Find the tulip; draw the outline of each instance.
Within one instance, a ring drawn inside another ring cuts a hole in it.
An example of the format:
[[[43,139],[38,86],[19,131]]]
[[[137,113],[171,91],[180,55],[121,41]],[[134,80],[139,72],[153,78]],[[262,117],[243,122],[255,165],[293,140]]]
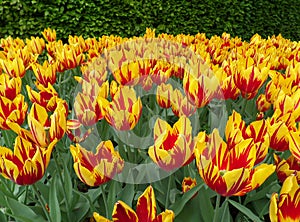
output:
[[[171,106],[171,99],[173,92],[173,88],[171,84],[165,84],[163,83],[157,87],[156,96],[157,103],[158,103],[160,107],[165,108],[170,108]]]
[[[63,100],[58,97],[58,94],[52,85],[50,84],[49,83],[47,87],[45,87],[41,84],[38,84],[37,87],[39,90],[39,92],[34,91],[30,86],[26,85],[26,87],[28,95],[29,98],[32,103],[36,103],[42,106],[48,110],[46,111],[52,112],[54,111],[59,101],[61,101]]]
[[[129,130],[133,129],[136,125],[141,115],[142,109],[142,104],[140,98],[136,98],[136,94],[133,88],[131,88],[128,86],[123,86],[125,87],[120,87],[113,97],[112,101],[106,109],[105,118],[109,124],[118,130]]]
[[[108,181],[113,178],[116,174],[121,172],[124,166],[124,162],[117,151],[115,151],[113,145],[111,141],[102,141],[96,148],[96,153],[87,150],[77,143],[76,146],[71,145],[70,150],[73,157],[74,163],[74,169],[79,179],[84,183],[90,186],[98,186]]]
[[[78,93],[78,94],[75,99],[74,105],[74,109],[77,117],[80,122],[81,123],[86,126],[90,126],[94,125],[97,121],[102,119],[105,115],[105,110],[109,103],[108,101],[100,96],[99,97],[98,99],[91,98],[91,96],[82,93]]]
[[[140,80],[140,71],[139,64],[136,60],[135,62],[131,62],[126,64],[122,63],[120,68],[119,66],[118,69],[114,70],[113,69],[113,74],[114,78],[119,84],[124,86],[127,85],[131,86],[132,85],[136,85]]]
[[[247,127],[245,123],[242,119],[241,115],[234,110],[232,114],[229,118],[226,125],[225,134],[227,141],[228,148],[230,149],[243,140],[249,139],[253,139],[254,146],[255,146],[257,151],[256,154],[256,159],[255,164],[262,162],[266,156],[268,152],[268,148],[270,143],[270,136],[268,132],[267,122],[264,120],[260,120],[251,122]]]
[[[244,60],[240,60],[238,63],[237,72],[233,74],[235,84],[241,91],[243,97],[250,99],[254,97],[257,93],[259,89],[266,80],[268,76],[269,68],[267,67],[260,68],[254,64],[252,63],[254,63],[253,59],[249,58],[248,58]]]
[[[23,95],[19,94],[12,100],[2,96],[0,96],[0,128],[5,130],[10,129],[10,128],[7,123],[11,122],[15,123],[19,125],[22,125],[26,117],[26,114],[28,106],[26,102],[23,100],[25,100]]]
[[[190,190],[197,185],[196,179],[194,179],[190,177],[185,177],[182,182],[182,189],[183,193],[185,193]]]
[[[25,76],[26,71],[23,60],[21,58],[17,57],[12,60],[6,60],[0,59],[0,64],[2,67],[3,71],[11,77],[21,77],[21,78]]]
[[[53,28],[53,30],[48,27],[49,28],[45,29],[44,30],[42,33],[43,37],[49,42],[52,42],[56,41],[56,32]]]
[[[268,131],[270,135],[270,147],[278,151],[284,151],[289,149],[289,136],[290,132],[296,131],[295,124],[295,120],[292,114],[290,113],[289,113],[282,115],[280,110],[276,109],[273,115],[270,119],[267,120],[268,126]]]
[[[300,188],[297,182],[297,181],[296,177],[292,175],[287,178],[284,182],[279,195],[276,193],[272,194],[271,199],[269,211],[269,214],[271,222],[292,221],[297,222],[295,221],[300,221]]]
[[[16,137],[15,142],[14,148],[14,152],[9,148],[4,147],[0,147],[0,173],[6,178],[11,180],[16,183],[20,185],[29,185],[35,183],[43,177],[50,160],[51,153],[56,143],[55,139],[47,148],[41,148],[30,142],[20,137]]]
[[[280,157],[275,154],[274,153],[274,158],[276,167],[276,171],[278,178],[281,182],[284,182],[286,178],[290,176],[291,175],[295,175],[297,179],[298,183],[300,183],[300,161],[299,161],[292,155],[287,159],[280,159]]]
[[[167,171],[170,171],[190,163],[193,159],[193,153],[194,145],[192,137],[192,129],[190,120],[187,117],[183,116],[171,127],[166,121],[158,118],[154,126],[154,145],[149,148],[148,153],[150,157],[158,166]]]
[[[259,112],[265,112],[270,109],[271,105],[272,104],[268,102],[266,98],[265,94],[260,94],[262,95],[259,95],[256,101],[256,106]]]
[[[44,65],[37,64],[39,63],[32,64],[32,66],[31,66],[34,73],[38,82],[39,83],[46,87],[49,85],[47,84],[53,85],[56,81],[56,64],[50,64],[46,61],[42,64]]]
[[[58,62],[58,71],[61,72],[65,71],[66,70],[75,68],[83,63],[84,59],[84,54],[74,46],[66,45],[63,46],[58,48],[56,51]]]
[[[289,148],[293,156],[299,161],[300,161],[300,130],[294,132],[290,132],[289,139]]]
[[[54,139],[60,140],[64,135],[67,129],[66,110],[64,104],[61,102],[59,102],[56,108],[51,116],[48,116],[47,110],[43,107],[36,103],[33,104],[30,111],[28,115],[28,125],[34,141],[38,146],[43,147],[47,147]]]
[[[223,196],[241,196],[259,187],[275,170],[275,166],[266,164],[261,164],[255,167],[256,157],[257,151],[252,138],[243,140],[230,149],[220,136],[218,130],[214,129],[212,133],[201,146],[201,144],[195,147],[195,154],[197,167],[200,175],[206,184],[213,190]]]
[[[148,187],[144,192],[138,199],[137,203],[136,212],[132,209],[126,204],[122,201],[118,201],[115,205],[112,213],[112,217],[113,221],[136,222],[170,222],[174,221],[174,216],[175,218],[174,212],[170,210],[166,210],[158,215],[156,215],[157,210],[156,209],[156,204],[154,192],[152,186],[148,186]],[[112,222],[95,212],[94,212],[93,216],[96,222]]]
[[[184,90],[190,102],[196,106],[198,108],[200,108],[208,104],[214,97],[218,91],[219,89],[219,82],[216,76],[212,74],[211,70],[199,61],[200,64],[194,63],[196,64],[192,64],[191,69],[186,72],[183,79],[183,84]]]
[[[191,103],[189,101],[186,96],[185,96],[177,89],[175,89],[172,94],[171,101],[171,107],[174,114],[179,117],[183,116],[187,116],[188,117],[192,115],[196,112],[196,107]]]
[[[29,48],[30,51],[34,54],[38,54],[38,55],[42,54],[42,53],[45,48],[45,43],[44,39],[37,37],[31,37],[31,39],[26,39],[26,43]]]
[[[14,78],[10,78],[10,76],[4,73],[3,72],[0,76],[0,96],[6,97],[7,98],[11,100],[14,100],[19,93],[20,95],[21,90],[22,82],[20,77]]]

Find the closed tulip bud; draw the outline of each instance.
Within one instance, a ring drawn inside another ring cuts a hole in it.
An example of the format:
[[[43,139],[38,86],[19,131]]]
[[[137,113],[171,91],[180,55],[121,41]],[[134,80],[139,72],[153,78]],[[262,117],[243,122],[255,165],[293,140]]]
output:
[[[157,103],[158,103],[160,107],[165,108],[170,108],[171,106],[171,99],[173,92],[173,88],[171,84],[165,84],[163,83],[157,87],[156,96]]]
[[[270,109],[271,105],[271,103],[270,103],[266,100],[266,96],[264,94],[260,94],[262,95],[259,95],[256,101],[256,106],[259,112],[265,112]]]

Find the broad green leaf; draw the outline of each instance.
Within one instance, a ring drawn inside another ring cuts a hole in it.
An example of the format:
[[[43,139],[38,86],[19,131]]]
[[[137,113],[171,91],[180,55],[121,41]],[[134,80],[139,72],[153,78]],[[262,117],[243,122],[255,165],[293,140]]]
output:
[[[129,205],[128,206],[132,207],[132,203],[134,196],[135,192],[134,189],[134,185],[132,184],[126,184],[125,188],[123,189],[122,190],[119,194],[117,199],[124,201],[124,202]]]
[[[72,203],[72,190],[73,192],[72,182],[70,174],[70,172],[67,167],[67,163],[63,161],[63,173],[64,187],[66,195],[67,200],[66,200],[68,204]],[[66,209],[69,210],[71,209]]]
[[[258,216],[254,214],[251,210],[244,206],[239,203],[229,199],[228,202],[233,206],[244,214],[252,220],[256,222],[260,222],[261,220]]]
[[[177,200],[174,204],[170,206],[170,209],[177,215],[182,211],[186,203],[203,187],[203,184],[197,184],[197,185],[187,192],[182,195],[182,197]]]
[[[61,221],[61,215],[60,206],[58,200],[56,188],[57,184],[56,181],[56,177],[54,177],[52,181],[50,186],[49,197],[49,202],[50,216],[53,221]]]
[[[35,221],[44,222],[46,221],[42,216],[38,215],[29,207],[21,203],[14,199],[7,197],[6,200],[8,206],[11,210],[12,211],[12,215],[17,219],[18,219],[23,222],[31,222]]]

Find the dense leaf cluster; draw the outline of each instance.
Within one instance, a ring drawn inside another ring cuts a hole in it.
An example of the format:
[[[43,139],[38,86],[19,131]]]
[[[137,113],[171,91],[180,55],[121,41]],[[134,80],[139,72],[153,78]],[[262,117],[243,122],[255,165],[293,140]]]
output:
[[[29,38],[27,37],[40,35],[40,31],[47,27],[57,30],[58,38],[66,39],[69,34],[74,35],[82,35],[85,37],[108,35],[112,34],[122,36],[141,36],[145,31],[146,27],[155,28],[158,33],[164,33],[177,34],[181,33],[190,34],[195,34],[199,32],[205,33],[209,36],[217,34],[218,35],[227,32],[234,36],[238,36],[248,40],[253,34],[257,33],[265,37],[276,35],[280,33],[286,38],[294,40],[299,40],[300,34],[300,0],[186,0],[182,1],[134,0],[59,0],[53,1],[39,0],[2,0],[0,4],[0,22],[1,26],[0,31],[0,39],[9,35],[14,37]]]

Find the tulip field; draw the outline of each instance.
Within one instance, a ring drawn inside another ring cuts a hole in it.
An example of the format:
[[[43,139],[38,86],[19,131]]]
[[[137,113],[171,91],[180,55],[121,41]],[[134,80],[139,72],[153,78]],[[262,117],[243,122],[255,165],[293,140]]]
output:
[[[300,42],[292,41],[279,35],[265,39],[256,33],[248,42],[227,33],[209,38],[203,33],[188,35],[155,34],[155,30],[147,29],[144,36],[125,38],[118,36],[106,36],[86,38],[70,35],[66,41],[56,39],[56,30],[47,28],[38,35],[27,39],[7,37],[0,40],[0,126],[1,130],[0,151],[0,221],[38,222],[107,222],[111,221],[130,222],[172,222],[191,221],[216,222],[269,221],[273,222],[300,221]]]

